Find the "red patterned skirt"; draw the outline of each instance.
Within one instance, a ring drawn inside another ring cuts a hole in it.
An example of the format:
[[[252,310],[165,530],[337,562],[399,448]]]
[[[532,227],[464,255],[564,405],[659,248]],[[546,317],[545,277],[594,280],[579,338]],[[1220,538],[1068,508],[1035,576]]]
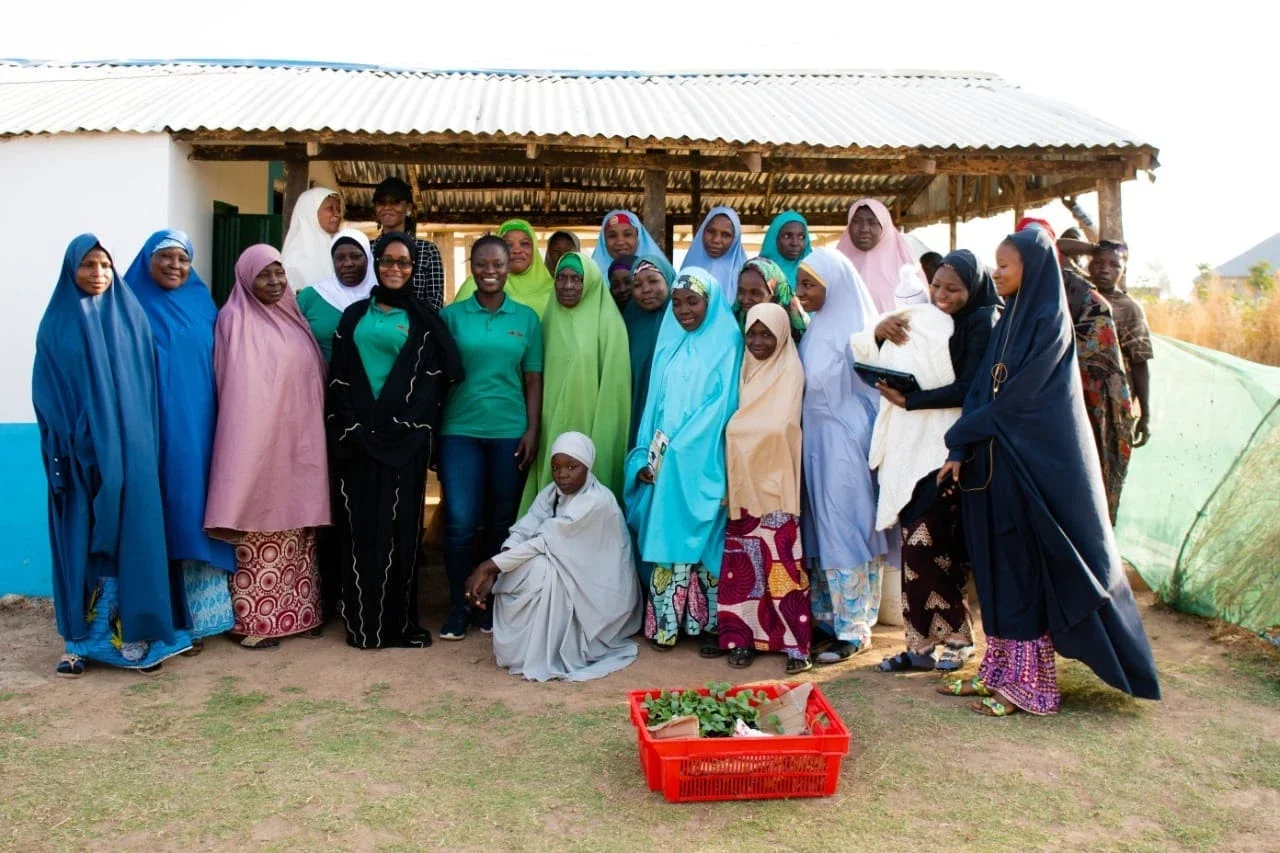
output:
[[[320,594],[315,554],[315,534],[310,527],[270,533],[247,532],[236,546],[237,569],[231,583],[235,623],[232,633],[239,636],[278,638],[305,632],[320,624]]]
[[[729,521],[718,589],[718,626],[720,645],[723,649],[750,648],[760,652],[781,652],[796,658],[808,657],[812,633],[809,580],[804,568],[798,516],[776,511],[757,519],[742,510],[742,519]]]

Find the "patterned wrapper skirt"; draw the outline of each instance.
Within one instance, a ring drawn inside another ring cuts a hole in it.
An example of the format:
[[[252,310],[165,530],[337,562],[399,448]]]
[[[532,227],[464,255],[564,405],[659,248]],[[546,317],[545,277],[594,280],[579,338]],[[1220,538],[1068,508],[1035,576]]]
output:
[[[870,648],[872,629],[878,618],[881,595],[881,577],[884,565],[883,558],[877,557],[861,566],[831,568],[810,566],[812,615],[817,625],[841,641],[854,643],[861,648]]]
[[[232,600],[235,618],[233,633],[242,636],[277,638],[306,632],[321,623],[319,588],[316,563],[314,530],[309,527],[269,533],[247,532],[236,546],[237,570],[232,580]]]
[[[918,655],[929,655],[940,642],[956,648],[971,647],[973,643],[970,613],[964,591],[969,575],[961,525],[959,494],[946,498],[940,498],[921,516],[902,526],[901,533],[903,571],[903,591],[902,602],[907,650]]]
[[[235,623],[229,581],[231,574],[202,561],[184,560],[182,566],[186,599],[192,619],[191,635],[194,640],[231,631]]]
[[[987,690],[997,691],[1020,709],[1032,714],[1045,715],[1057,713],[1060,706],[1060,695],[1056,677],[1055,649],[1048,634],[1034,641],[1019,641],[990,636],[986,638],[987,648],[978,674]]]
[[[717,626],[717,603],[718,581],[702,564],[675,563],[670,565],[654,564],[649,582],[649,599],[646,605],[645,624],[645,636],[662,645],[675,645],[682,628],[688,636],[696,636],[704,632],[715,633]]]
[[[88,599],[86,617],[89,627],[88,633],[78,640],[69,640],[64,644],[67,652],[101,663],[127,669],[146,669],[191,648],[191,637],[188,631],[177,630],[172,643],[161,640],[124,642],[118,606],[119,600],[117,578],[103,577]]]
[[[1105,317],[1098,317],[1086,333],[1077,326],[1077,349],[1085,406],[1097,446],[1111,523],[1115,523],[1122,490],[1131,455],[1133,427],[1136,421],[1132,396],[1121,365],[1113,358],[1106,358],[1107,353],[1115,347],[1115,331]]]
[[[720,646],[724,649],[748,648],[761,652],[781,652],[798,659],[808,657],[812,630],[808,574],[804,569],[798,516],[776,511],[757,519],[743,510],[741,519],[728,521],[724,554],[717,596],[717,616]]]

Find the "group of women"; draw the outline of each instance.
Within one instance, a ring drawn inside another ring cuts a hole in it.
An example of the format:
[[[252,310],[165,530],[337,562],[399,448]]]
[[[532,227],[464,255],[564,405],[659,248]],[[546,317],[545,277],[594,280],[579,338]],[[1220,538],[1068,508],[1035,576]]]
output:
[[[701,654],[746,668],[760,652],[783,654],[788,674],[848,659],[870,648],[884,572],[901,568],[908,649],[879,668],[958,670],[975,645],[964,590],[972,562],[989,643],[979,676],[943,688],[982,699],[974,709],[992,715],[1056,710],[1054,651],[1082,659],[1111,684],[1139,696],[1158,696],[1154,667],[1107,521],[1107,500],[1083,400],[1061,271],[1049,235],[1032,228],[1001,243],[995,279],[969,251],[947,255],[927,285],[884,205],[868,198],[855,203],[839,246],[812,249],[804,217],[789,211],[773,220],[759,258],[747,258],[737,213],[721,206],[708,212],[678,273],[633,212],[610,211],[591,255],[567,232],[551,236],[543,259],[531,224],[513,219],[471,246],[471,276],[441,312],[417,292],[422,241],[387,224],[374,244],[334,216],[335,193],[317,189],[297,203],[284,256],[265,244],[248,248],[236,263],[236,288],[219,311],[191,266],[193,246],[180,231],[152,235],[121,282],[105,249],[91,234],[73,240],[37,341],[34,393],[48,473],[59,629],[68,643],[58,674],[78,676],[89,659],[151,671],[168,655],[198,650],[201,637],[229,630],[246,649],[274,648],[284,636],[317,634],[328,615],[339,616],[349,644],[361,648],[429,646],[417,605],[426,470],[440,472],[450,607],[439,637],[459,641],[471,627],[493,632],[497,663],[530,679],[593,679],[631,663],[638,628],[656,651],[698,636]],[[867,365],[914,374],[918,388],[866,383]]]

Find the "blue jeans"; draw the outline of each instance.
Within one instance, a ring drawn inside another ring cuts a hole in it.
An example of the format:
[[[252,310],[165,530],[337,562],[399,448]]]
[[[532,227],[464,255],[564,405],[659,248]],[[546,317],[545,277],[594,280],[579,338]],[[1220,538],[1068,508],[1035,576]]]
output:
[[[449,586],[451,612],[466,612],[468,607],[464,594],[466,580],[478,563],[498,553],[515,521],[527,473],[520,470],[514,457],[520,439],[488,439],[444,434],[440,440],[439,472],[444,496],[445,518],[444,560]],[[483,526],[483,541],[476,543]]]

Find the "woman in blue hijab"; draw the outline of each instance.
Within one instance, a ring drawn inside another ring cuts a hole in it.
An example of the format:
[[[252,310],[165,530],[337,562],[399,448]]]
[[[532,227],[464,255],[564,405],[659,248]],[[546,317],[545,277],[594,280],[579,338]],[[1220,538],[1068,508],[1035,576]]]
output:
[[[743,344],[738,325],[724,299],[720,284],[704,270],[693,268],[680,273],[671,292],[671,306],[662,323],[654,353],[648,398],[637,432],[638,445],[625,459],[624,488],[627,522],[635,534],[641,560],[650,565],[644,633],[654,648],[664,652],[674,646],[682,629],[690,636],[703,635],[702,655],[710,658],[722,655],[716,635],[716,594],[727,524],[726,494],[725,427],[736,409]]]
[[[152,672],[163,660],[190,647],[181,576],[173,576],[167,556],[159,472],[155,350],[147,318],[133,295],[121,286],[110,257],[93,234],[81,234],[66,250],[58,283],[37,332],[32,390],[49,490],[49,518],[57,628],[67,645],[56,671],[63,678],[83,675],[86,658],[119,667]]]
[[[770,260],[777,264],[786,275],[790,284],[795,287],[800,262],[811,253],[811,244],[807,220],[799,213],[791,209],[780,214],[773,219],[765,236],[760,251],[760,256]]]
[[[814,646],[819,664],[839,663],[871,647],[871,629],[878,619],[883,561],[889,545],[885,534],[875,528],[877,495],[868,458],[880,395],[855,374],[849,340],[877,316],[865,284],[844,254],[822,246],[800,263],[797,296],[810,316],[810,324],[798,347],[805,373],[802,462],[807,502],[801,513],[804,552],[809,561],[814,623],[827,636]]]
[[[661,247],[648,232],[637,215],[629,211],[617,209],[609,212],[603,220],[597,242],[591,256],[601,271],[609,270],[614,260],[627,255],[641,257],[657,254],[665,257]]]
[[[716,206],[709,211],[694,236],[691,247],[685,257],[681,270],[704,269],[721,284],[726,305],[731,306],[737,297],[738,277],[743,265],[747,260],[747,254],[742,243],[742,229],[739,216],[732,208],[725,206]]]
[[[962,416],[945,435],[950,457],[938,480],[959,479],[964,527],[987,638],[987,650],[978,676],[969,681],[951,681],[938,689],[947,694],[983,697],[972,709],[993,717],[1019,712],[1055,714],[1059,704],[1054,653],[1081,660],[1110,685],[1140,698],[1160,698],[1156,668],[1111,529],[1100,465],[1084,405],[1073,334],[1054,245],[1046,233],[1030,229],[1010,236],[997,250],[996,286],[1007,305],[965,399]]]
[[[214,323],[218,312],[207,287],[192,267],[193,247],[187,234],[167,228],[150,236],[123,277],[147,317],[155,344],[159,418],[160,473],[168,557],[173,564],[179,564],[190,614],[193,652],[202,649],[202,638],[229,631],[235,622],[228,582],[236,567],[234,545],[207,537],[203,524],[217,408],[213,366]]]

